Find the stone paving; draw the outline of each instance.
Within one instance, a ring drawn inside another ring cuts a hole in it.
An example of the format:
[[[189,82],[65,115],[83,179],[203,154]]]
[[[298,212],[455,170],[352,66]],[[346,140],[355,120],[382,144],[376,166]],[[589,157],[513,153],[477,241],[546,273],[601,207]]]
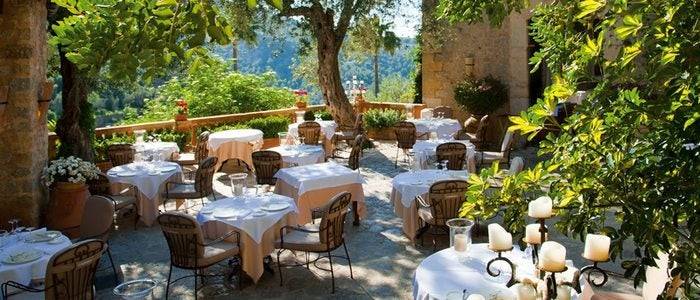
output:
[[[415,245],[404,236],[401,229],[402,220],[395,215],[389,199],[391,188],[391,178],[406,170],[407,165],[400,163],[399,168],[394,167],[395,148],[393,143],[375,143],[376,148],[366,150],[361,161],[361,171],[365,179],[364,189],[368,215],[357,228],[347,222],[347,243],[352,261],[354,280],[350,278],[347,262],[339,260],[335,261],[336,293],[332,295],[330,273],[314,268],[295,267],[283,269],[284,285],[280,286],[279,275],[266,272],[255,286],[250,280],[243,283],[243,290],[231,289],[228,284],[212,277],[200,291],[199,297],[209,299],[294,299],[340,298],[345,299],[412,299],[412,279],[414,270],[423,259],[432,253],[432,247],[428,241],[425,246]],[[141,278],[152,278],[160,283],[155,292],[155,298],[163,299],[169,261],[168,247],[158,226],[148,227],[139,226],[135,231],[127,218],[110,238],[110,245],[116,262],[122,270],[125,281]],[[98,293],[100,299],[113,299],[112,290],[114,283],[111,271],[99,271],[98,276]],[[170,299],[193,299],[194,281],[186,278],[171,287]],[[568,256],[578,266],[585,265],[578,254],[582,252],[582,244],[554,232],[553,239],[563,243],[570,252]],[[629,281],[613,277],[607,288],[619,291],[632,291]],[[528,166],[535,161],[535,147],[517,151],[514,155],[524,157]],[[173,278],[189,274],[185,271],[174,269]],[[282,256],[284,261],[291,264],[293,257],[291,252]],[[618,263],[608,263],[605,267],[619,272]],[[217,191],[229,191],[227,186],[217,186]],[[298,254],[299,261],[303,261],[303,254]],[[319,262],[320,266],[327,267],[327,263]],[[440,247],[446,247],[444,240]]]

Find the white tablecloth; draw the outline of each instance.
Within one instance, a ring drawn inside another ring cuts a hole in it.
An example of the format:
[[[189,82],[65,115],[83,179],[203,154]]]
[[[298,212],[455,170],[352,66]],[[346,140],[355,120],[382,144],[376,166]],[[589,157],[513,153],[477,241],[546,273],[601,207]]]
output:
[[[447,119],[430,118],[426,119],[419,119],[407,120],[415,124],[417,133],[420,134],[432,132],[436,132],[439,138],[452,138],[461,128],[459,121],[455,119]]]
[[[457,179],[462,180],[466,180],[469,176],[467,171],[453,171],[431,170],[418,170],[420,171],[402,173],[394,177],[392,181],[392,187],[401,193],[401,202],[405,207],[410,208],[416,196],[423,195],[428,193],[430,186],[437,181]]]
[[[109,170],[107,174],[110,182],[115,183],[122,183],[132,185],[137,187],[140,193],[150,199],[155,199],[159,195],[160,187],[174,175],[181,172],[181,168],[177,163],[167,162],[161,162],[162,167],[156,167],[157,163],[137,162],[115,167]],[[158,171],[150,174],[150,169],[159,170],[166,167],[174,167],[175,169],[171,171]],[[137,174],[134,176],[119,176],[125,172],[133,172]]]
[[[415,156],[414,163],[418,165],[420,169],[425,169],[430,167],[428,164],[431,158],[434,158],[436,154],[436,150],[437,146],[444,143],[453,142],[459,142],[465,144],[467,148],[467,155],[465,159],[471,155],[474,155],[475,150],[475,146],[467,140],[459,140],[439,139],[437,140],[419,140],[414,144],[413,149]]]
[[[42,243],[28,243],[15,237],[4,237],[11,239],[8,243],[0,248],[0,261],[1,261],[12,251],[19,249],[29,249],[33,248],[44,252],[43,256],[37,260],[22,264],[8,264],[0,262],[0,283],[10,281],[14,281],[27,286],[33,278],[44,278],[45,276],[47,265],[51,257],[56,253],[68,247],[73,243],[65,236],[60,237],[56,244]],[[22,237],[28,234],[23,232]],[[6,242],[0,242],[1,245]],[[39,230],[45,231],[44,228]]]
[[[282,155],[283,161],[286,165],[295,164],[298,166],[310,165],[324,162],[325,158],[325,152],[322,146],[304,145],[292,145],[288,146],[280,146],[268,149],[268,150],[277,152]]]
[[[226,143],[235,141],[240,142],[247,142],[262,145],[263,133],[262,131],[255,129],[239,129],[235,130],[229,130],[217,132],[210,134],[208,142],[208,146],[210,150],[214,150],[218,149],[221,145]]]
[[[420,118],[423,119],[429,119],[433,117],[433,109],[431,108],[425,108],[421,110],[420,114]]]
[[[197,215],[198,222],[202,224],[209,222],[216,221],[224,223],[243,231],[249,235],[256,243],[260,244],[264,233],[275,224],[283,217],[289,213],[297,213],[298,211],[294,199],[282,195],[270,194],[272,195],[256,197],[249,195],[242,197],[234,197],[216,201],[205,206],[207,209],[212,208],[214,213],[205,214],[200,211]],[[265,203],[270,201],[277,202],[286,202],[290,204],[289,208],[280,211],[268,212],[263,216],[253,216],[253,212],[261,210],[261,206]],[[229,219],[216,218],[213,214],[222,210],[230,210],[239,211],[246,210],[251,213],[241,218]]]
[[[326,163],[302,166],[290,168],[285,168],[278,171],[275,175],[276,178],[285,182],[289,185],[297,189],[299,196],[308,191],[323,189],[329,187],[333,187],[354,184],[362,184],[362,176],[357,172],[334,162],[328,162]]]
[[[329,120],[331,121],[314,121],[321,125],[321,130],[326,139],[330,140],[334,136],[337,126],[335,121]],[[298,138],[298,127],[300,123],[293,123],[288,126],[288,134],[294,138]]]
[[[498,277],[491,277],[486,271],[486,265],[488,261],[496,257],[496,253],[487,249],[487,244],[473,244],[467,255],[467,258],[460,259],[456,252],[451,248],[440,251],[428,257],[419,265],[414,274],[413,289],[413,298],[419,300],[445,299],[447,293],[454,291],[465,291],[465,295],[476,294],[481,294],[487,299],[515,299],[515,295],[505,285],[510,276],[509,268],[505,262],[497,262],[492,265],[492,269],[498,269],[508,272]],[[534,267],[529,256],[525,256],[523,252],[516,248],[512,251],[503,255],[517,265],[517,276],[534,276]],[[573,273],[571,266],[568,271],[563,274],[565,280],[570,281]],[[572,299],[578,299],[578,294],[572,290]],[[572,266],[570,261],[566,261],[568,265]]]
[[[144,143],[137,143],[133,145],[138,153],[153,152],[158,152],[163,159],[168,160],[171,158],[173,153],[179,153],[180,150],[176,142],[146,142]]]

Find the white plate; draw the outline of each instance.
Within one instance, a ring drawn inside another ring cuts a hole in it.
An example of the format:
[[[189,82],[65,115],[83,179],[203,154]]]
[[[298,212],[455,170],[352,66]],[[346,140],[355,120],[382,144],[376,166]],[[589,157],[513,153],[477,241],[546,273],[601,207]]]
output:
[[[44,255],[41,251],[34,249],[20,249],[22,250],[17,250],[9,252],[3,257],[2,262],[6,264],[22,264],[34,261],[42,257]]]
[[[124,171],[126,172],[119,172],[117,175],[120,177],[132,177],[137,175],[139,173],[128,171]]]
[[[262,217],[267,215],[267,212],[266,212],[262,210],[258,210],[260,211],[256,211],[251,215],[254,217]]]
[[[174,171],[178,168],[174,166],[165,166],[158,169],[162,172],[169,172]]]
[[[270,203],[268,204],[263,206],[260,208],[266,211],[280,211],[286,209],[290,207],[290,204],[288,203]]]
[[[47,231],[35,232],[37,231],[29,233],[29,234],[26,239],[26,241],[31,243],[32,242],[36,243],[41,242],[47,242],[55,239],[62,236],[62,234],[58,231]]]

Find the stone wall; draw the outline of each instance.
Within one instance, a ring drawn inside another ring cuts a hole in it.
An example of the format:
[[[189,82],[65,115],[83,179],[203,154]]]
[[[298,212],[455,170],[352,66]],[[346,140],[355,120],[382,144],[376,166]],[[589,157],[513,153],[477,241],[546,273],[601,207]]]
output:
[[[0,20],[0,88],[8,87],[7,104],[0,108],[4,110],[0,115],[0,228],[6,227],[8,218],[21,218],[22,225],[39,225],[41,208],[46,198],[46,190],[40,182],[41,172],[47,161],[47,142],[46,113],[40,110],[38,101],[42,85],[46,80],[47,51],[46,44],[46,0],[4,0]]]

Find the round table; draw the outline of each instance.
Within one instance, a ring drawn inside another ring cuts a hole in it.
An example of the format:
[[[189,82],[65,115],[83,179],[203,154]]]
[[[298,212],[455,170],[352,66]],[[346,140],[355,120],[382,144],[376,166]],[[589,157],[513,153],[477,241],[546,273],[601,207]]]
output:
[[[428,118],[426,119],[419,119],[407,120],[410,122],[414,123],[416,127],[416,130],[419,135],[427,133],[435,132],[439,138],[451,138],[461,129],[461,125],[458,120],[454,119],[434,118]]]
[[[21,233],[17,235],[2,237],[0,239],[8,239],[0,242],[0,272],[0,284],[9,281],[14,281],[24,285],[29,285],[32,279],[45,277],[47,265],[51,257],[56,253],[68,247],[72,244],[69,238],[62,236],[50,242],[34,243],[25,242],[24,238],[30,233]],[[34,261],[22,264],[10,264],[2,262],[11,251],[22,249],[31,249],[33,248],[44,252],[42,257]],[[40,231],[45,231],[45,229],[40,229]]]
[[[218,158],[216,169],[225,161],[232,158],[237,158],[246,162],[249,166],[253,167],[252,156],[252,152],[256,151],[262,148],[263,142],[263,131],[255,129],[239,129],[235,130],[229,130],[211,133],[208,140],[209,156],[214,156]]]
[[[257,143],[262,144],[263,134],[262,130],[252,129],[237,129],[233,130],[229,130],[217,132],[210,134],[208,142],[208,146],[211,150],[215,150],[224,144],[231,142],[240,142]]]
[[[319,163],[323,163],[325,160],[325,152],[322,146],[304,145],[290,145],[286,146],[280,146],[268,149],[268,150],[277,152],[282,155],[284,166],[296,166],[309,165]]]
[[[143,143],[138,143],[134,144],[134,149],[135,147],[137,153],[155,152],[160,154],[160,157],[166,160],[171,159],[174,153],[179,153],[180,150],[176,142],[145,142]]]
[[[418,169],[425,169],[429,168],[429,161],[435,158],[436,153],[436,149],[438,145],[450,142],[457,142],[465,144],[467,150],[467,154],[465,158],[467,161],[466,165],[468,168],[470,163],[469,158],[474,156],[475,150],[475,146],[470,142],[466,140],[436,139],[438,140],[419,140],[414,144],[413,149],[415,156],[414,162]],[[469,170],[476,170],[474,169],[466,168]]]
[[[473,244],[465,257],[461,257],[451,247],[435,253],[423,260],[414,273],[413,288],[413,298],[419,300],[444,299],[449,292],[459,292],[464,291],[464,295],[481,294],[487,299],[515,299],[515,294],[504,285],[510,277],[509,268],[505,262],[500,261],[493,264],[491,269],[498,269],[505,273],[498,277],[491,277],[486,271],[486,263],[496,257],[496,253],[487,249],[487,244]],[[516,248],[511,251],[502,254],[517,265],[517,276],[533,276],[534,268],[530,257]],[[570,270],[561,275],[566,281],[570,280],[573,274],[572,261],[567,261]],[[572,289],[570,299],[578,299],[578,294]]]

